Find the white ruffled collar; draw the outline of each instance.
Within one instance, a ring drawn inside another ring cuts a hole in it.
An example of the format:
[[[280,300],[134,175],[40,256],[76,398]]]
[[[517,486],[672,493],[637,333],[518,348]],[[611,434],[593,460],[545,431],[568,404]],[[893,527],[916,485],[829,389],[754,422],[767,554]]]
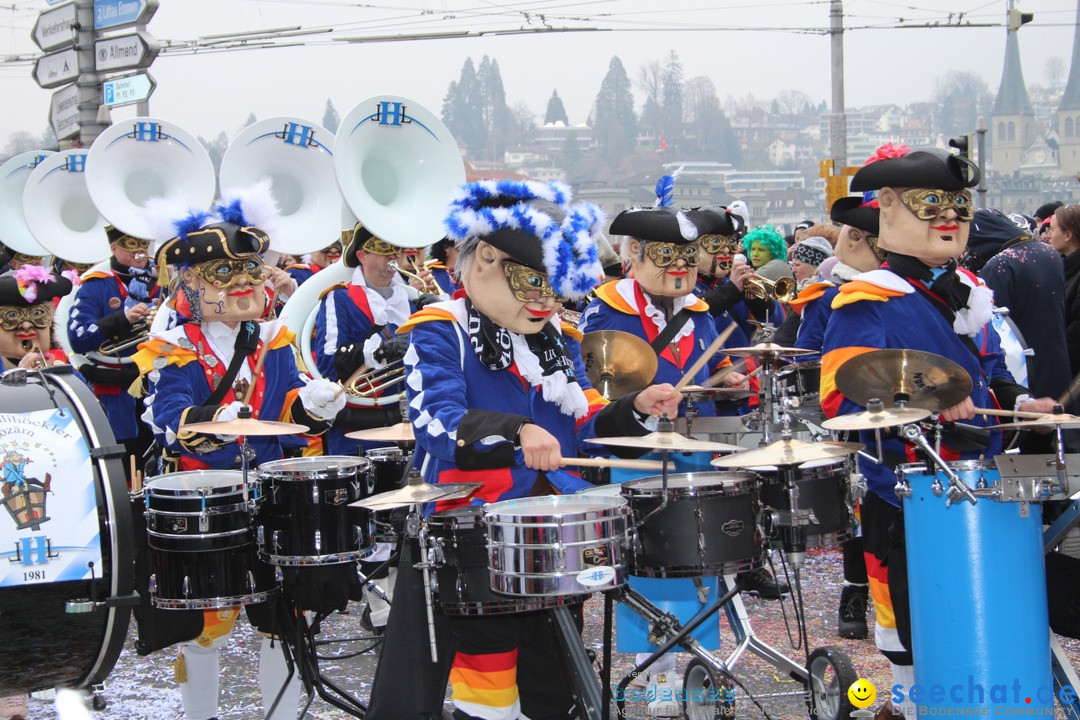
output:
[[[644,312],[656,325],[658,334],[662,333],[667,324],[664,311],[653,304],[651,296],[642,289],[642,296],[646,304],[643,308],[638,305],[635,289],[637,281],[631,278],[624,278],[616,283],[615,290],[630,307],[638,308],[639,313]],[[693,293],[673,298],[672,317],[686,307],[696,304],[698,299]],[[670,342],[674,343],[694,333],[694,323],[684,323]]]
[[[409,305],[408,286],[400,276],[395,276],[391,283],[393,291],[389,298],[385,298],[377,292],[370,290],[363,273],[362,267],[357,267],[353,273],[350,284],[358,286],[365,290],[372,315],[374,325],[388,325],[401,326],[411,314]]]

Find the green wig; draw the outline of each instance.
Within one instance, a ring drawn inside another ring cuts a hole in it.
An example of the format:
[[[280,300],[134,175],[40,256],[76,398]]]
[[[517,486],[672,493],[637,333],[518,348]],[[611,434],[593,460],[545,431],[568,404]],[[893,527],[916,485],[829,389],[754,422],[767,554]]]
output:
[[[782,236],[770,226],[762,225],[753,229],[743,238],[742,243],[745,254],[749,257],[751,247],[755,241],[760,242],[772,255],[774,259],[787,261],[787,246]]]

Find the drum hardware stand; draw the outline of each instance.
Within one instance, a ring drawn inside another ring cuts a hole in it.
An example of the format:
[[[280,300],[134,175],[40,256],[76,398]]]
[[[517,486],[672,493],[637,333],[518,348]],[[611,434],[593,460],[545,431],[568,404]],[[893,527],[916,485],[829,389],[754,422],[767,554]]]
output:
[[[432,663],[438,663],[431,582],[431,569],[437,567],[436,558],[436,544],[432,543],[429,534],[426,520],[415,509],[408,517],[406,521],[406,533],[411,537],[416,537],[422,552],[422,558],[420,562],[414,563],[414,567],[422,572],[424,591],[425,607]]]
[[[948,465],[928,442],[918,424],[911,423],[900,428],[900,437],[914,444],[926,454],[943,474],[949,479],[950,489],[946,492],[936,476],[932,489],[935,495],[946,494],[946,507],[961,499],[965,499],[974,505],[978,500],[974,493],[974,489],[968,486]],[[910,490],[904,488],[903,483],[899,483],[896,492],[899,497],[907,496],[901,493],[910,494]]]
[[[79,614],[88,613],[101,608],[134,607],[138,606],[141,598],[136,590],[127,595],[109,597],[102,601],[97,600],[97,594],[94,584],[96,580],[93,562],[88,562],[87,566],[91,575],[89,582],[89,598],[77,598],[65,602],[65,612],[69,614]],[[56,557],[50,553],[49,557]]]

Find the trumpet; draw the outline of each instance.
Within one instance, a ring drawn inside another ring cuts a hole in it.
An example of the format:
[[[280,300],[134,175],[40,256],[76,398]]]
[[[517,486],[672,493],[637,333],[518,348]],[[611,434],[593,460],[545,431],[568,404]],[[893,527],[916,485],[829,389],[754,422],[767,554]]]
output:
[[[122,340],[110,340],[100,345],[97,352],[102,355],[114,356],[128,349],[133,348],[148,340],[152,323],[161,305],[153,305],[149,310],[148,314],[132,323],[132,335]]]
[[[374,370],[365,365],[356,370],[348,379],[341,384],[346,393],[356,398],[367,399],[373,399],[384,390],[402,382],[405,374],[404,365],[400,359],[386,365],[379,369]]]
[[[744,279],[743,294],[749,298],[758,298],[765,299],[774,298],[782,304],[789,304],[797,295],[796,284],[793,279],[785,276],[773,281],[755,273],[748,276]]]
[[[421,292],[425,292],[437,295],[445,295],[438,285],[434,278],[430,276],[426,279],[421,277],[416,272],[405,269],[398,261],[391,260],[389,265],[392,269],[409,278],[418,281],[421,285]]]

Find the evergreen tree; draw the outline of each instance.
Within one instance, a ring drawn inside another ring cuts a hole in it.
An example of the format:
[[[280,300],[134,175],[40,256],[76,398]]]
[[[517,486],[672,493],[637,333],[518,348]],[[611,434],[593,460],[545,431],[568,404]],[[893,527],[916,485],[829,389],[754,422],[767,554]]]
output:
[[[326,104],[322,123],[323,127],[331,133],[336,133],[340,124],[340,117],[331,100],[328,97]]]
[[[735,164],[741,162],[741,151],[728,119],[723,112],[712,80],[704,76],[698,76],[687,81],[684,88],[687,138],[686,143],[690,152],[700,157]]]
[[[480,84],[475,67],[471,58],[467,58],[462,68],[458,82],[450,84],[443,106],[443,120],[460,145],[466,148],[467,152],[474,157],[482,157],[485,143],[486,131],[482,121],[483,117],[482,110],[484,106]]]
[[[607,161],[614,162],[633,152],[635,146],[637,130],[637,119],[634,112],[630,81],[623,65],[616,55],[610,61],[608,71],[603,80],[595,102],[594,121],[594,133],[598,149]]]
[[[207,151],[215,170],[219,170],[222,157],[227,149],[229,144],[228,138],[223,130],[217,137],[212,140],[207,140],[200,136],[197,138]],[[250,117],[254,118],[254,114]]]
[[[484,131],[482,156],[494,162],[501,162],[504,156],[509,115],[504,89],[497,61],[485,55],[482,59],[477,76],[479,91],[482,125]]]
[[[561,122],[565,125],[569,125],[568,118],[565,109],[561,100],[557,93],[557,90],[553,90],[553,93],[548,102],[544,120],[544,124],[549,124],[557,122]]]
[[[245,128],[257,122],[257,118],[254,113],[250,113],[246,119],[243,124],[241,129]]]
[[[683,69],[676,52],[671,49],[665,62],[662,79],[661,128],[663,137],[671,148],[681,141],[683,134],[683,97],[682,93],[683,79]]]

